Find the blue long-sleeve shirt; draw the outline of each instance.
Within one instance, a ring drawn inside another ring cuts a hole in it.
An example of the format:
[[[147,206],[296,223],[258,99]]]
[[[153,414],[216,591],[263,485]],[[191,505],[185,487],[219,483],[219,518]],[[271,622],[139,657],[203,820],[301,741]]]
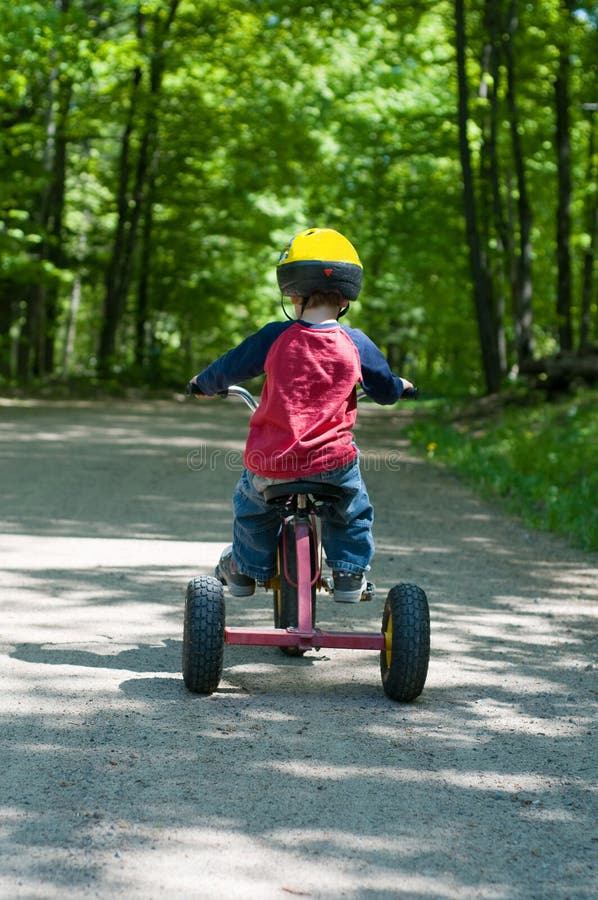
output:
[[[347,464],[357,453],[352,434],[356,413],[356,384],[360,382],[365,393],[378,404],[392,404],[400,398],[404,388],[402,379],[393,373],[379,348],[362,331],[333,323],[314,324],[298,321],[269,323],[219,358],[195,378],[203,394],[212,395],[227,389],[231,385],[266,373],[266,379],[259,408],[252,416],[245,454],[245,466],[263,477],[301,478]]]

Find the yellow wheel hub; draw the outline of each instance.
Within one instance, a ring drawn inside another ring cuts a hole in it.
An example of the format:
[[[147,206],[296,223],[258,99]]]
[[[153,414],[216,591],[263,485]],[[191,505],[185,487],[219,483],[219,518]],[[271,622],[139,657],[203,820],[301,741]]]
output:
[[[393,634],[392,615],[389,615],[385,632],[384,633],[385,646],[386,662],[387,667],[390,667],[391,663],[392,655],[392,642]]]

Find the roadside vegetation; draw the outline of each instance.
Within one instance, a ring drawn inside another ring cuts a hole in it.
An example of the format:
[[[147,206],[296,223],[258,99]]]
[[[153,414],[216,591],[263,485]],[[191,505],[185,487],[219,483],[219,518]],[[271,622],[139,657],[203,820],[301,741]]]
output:
[[[409,430],[409,436],[415,449],[439,464],[448,466],[488,497],[500,498],[510,512],[517,514],[528,525],[564,535],[576,545],[588,550],[598,550],[598,389],[583,391],[551,403],[537,397],[511,395],[489,398],[458,406],[444,402],[428,401],[421,405]]]

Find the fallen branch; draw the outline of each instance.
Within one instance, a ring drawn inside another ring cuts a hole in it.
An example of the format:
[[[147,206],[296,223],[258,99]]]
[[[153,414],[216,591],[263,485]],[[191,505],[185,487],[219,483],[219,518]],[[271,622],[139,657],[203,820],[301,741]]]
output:
[[[522,375],[537,376],[537,386],[546,388],[550,390],[567,390],[573,383],[581,381],[590,384],[598,383],[598,348],[593,348],[581,354],[562,353],[552,356],[528,361],[522,365],[520,371]]]

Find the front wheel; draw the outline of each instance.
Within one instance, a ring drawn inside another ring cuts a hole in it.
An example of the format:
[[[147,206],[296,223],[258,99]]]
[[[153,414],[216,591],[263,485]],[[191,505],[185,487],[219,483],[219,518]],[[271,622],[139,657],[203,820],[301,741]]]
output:
[[[425,592],[415,584],[400,584],[393,587],[388,594],[383,613],[382,630],[385,640],[385,649],[381,651],[380,660],[381,674],[384,691],[391,699],[402,702],[409,702],[419,696],[423,690],[427,674],[430,651],[430,627],[428,603]]]
[[[182,668],[184,683],[191,692],[203,694],[212,694],[217,688],[222,674],[223,664],[225,612],[223,587],[219,580],[210,576],[199,576],[189,582],[186,593],[184,622]]]

